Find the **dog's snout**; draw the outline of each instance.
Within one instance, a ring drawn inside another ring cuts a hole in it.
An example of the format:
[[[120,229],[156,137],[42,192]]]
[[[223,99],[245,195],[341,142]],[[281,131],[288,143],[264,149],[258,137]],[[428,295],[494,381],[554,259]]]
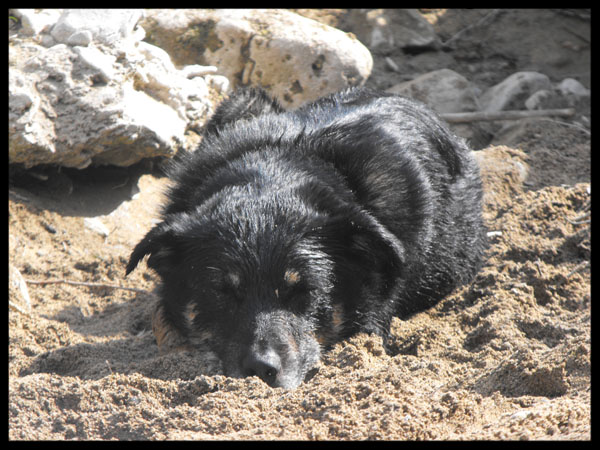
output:
[[[258,351],[250,350],[243,360],[243,369],[246,377],[256,375],[271,386],[277,386],[277,377],[281,370],[281,359],[275,351],[271,349],[266,349],[268,350],[260,352]]]

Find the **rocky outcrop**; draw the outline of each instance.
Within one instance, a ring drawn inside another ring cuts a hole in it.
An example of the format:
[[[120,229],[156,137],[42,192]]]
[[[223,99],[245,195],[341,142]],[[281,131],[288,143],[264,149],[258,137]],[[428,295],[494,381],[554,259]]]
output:
[[[173,155],[178,148],[186,146],[185,130],[203,125],[211,109],[211,95],[205,75],[214,72],[216,68],[189,67],[178,70],[164,51],[139,39],[145,35],[136,25],[143,13],[133,10],[69,10],[63,12],[54,25],[42,27],[43,33],[36,40],[50,46],[39,45],[36,41],[16,38],[9,44],[9,162],[23,164],[28,167],[40,164],[57,164],[69,167],[85,168],[92,163],[127,166],[143,158]],[[221,83],[220,88],[226,88],[226,83]]]
[[[218,67],[234,86],[260,85],[288,108],[294,108],[323,96],[349,87],[362,85],[371,74],[372,58],[367,48],[351,35],[286,10],[160,10],[150,11],[143,23],[148,35],[147,40],[166,50],[178,66],[197,62]]]

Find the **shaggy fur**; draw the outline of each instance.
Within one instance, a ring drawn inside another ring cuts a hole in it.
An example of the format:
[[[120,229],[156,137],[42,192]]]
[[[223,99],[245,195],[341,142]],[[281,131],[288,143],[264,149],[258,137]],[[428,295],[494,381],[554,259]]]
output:
[[[453,135],[427,107],[410,99],[365,89],[354,89],[326,97],[288,113],[259,89],[237,91],[219,107],[209,124],[200,148],[178,159],[170,176],[175,180],[162,214],[163,221],[152,229],[134,249],[126,271],[130,273],[147,253],[148,263],[161,277],[159,310],[161,322],[191,341],[207,340],[223,361],[228,376],[259,375],[268,385],[296,388],[319,362],[321,351],[361,330],[387,336],[393,315],[405,319],[432,306],[458,286],[471,280],[482,264],[486,236],[481,214],[482,190],[477,166],[464,142]]]

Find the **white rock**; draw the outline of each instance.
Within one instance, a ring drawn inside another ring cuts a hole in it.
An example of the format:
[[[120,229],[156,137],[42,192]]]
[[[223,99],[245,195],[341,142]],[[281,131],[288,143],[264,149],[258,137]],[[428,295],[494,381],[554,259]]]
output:
[[[31,301],[26,282],[17,268],[13,265],[9,263],[9,291],[14,292],[16,296],[11,303],[17,310],[21,310],[26,313],[31,312]],[[24,305],[24,309],[19,306]]]
[[[41,45],[47,48],[54,46],[56,43],[55,39],[49,34],[43,34],[40,41]]]
[[[115,77],[115,70],[114,66],[116,59],[114,55],[104,53],[92,46],[86,47],[77,46],[72,49],[80,56],[81,61],[82,61],[92,68],[97,70],[102,76],[105,82],[107,82]]]
[[[73,34],[86,30],[92,33],[93,39],[108,44],[114,43],[125,38],[129,38],[134,35],[133,31],[137,23],[143,16],[143,10],[139,9],[67,9],[62,14],[58,20],[52,28],[51,33],[54,39],[58,42],[67,43]]]
[[[538,91],[543,89],[548,90],[552,88],[550,80],[546,75],[536,72],[517,72],[508,77],[500,83],[488,89],[479,99],[481,106],[484,111],[496,111],[514,109],[522,109],[526,100],[533,94]]]
[[[181,69],[183,74],[188,78],[192,78],[209,74],[215,74],[218,69],[214,66],[204,66],[193,64],[195,65],[190,65],[186,66]]]
[[[91,10],[60,10],[47,14],[42,10],[15,10],[20,17],[54,17],[54,27],[49,19],[44,29],[50,32],[41,34],[42,47],[30,39],[14,39],[9,46],[9,162],[22,164],[29,167],[39,164],[57,164],[70,167],[83,168],[93,163],[101,164],[130,165],[144,158],[173,155],[178,148],[196,146],[195,136],[188,138],[185,134],[187,128],[201,128],[213,106],[211,89],[225,92],[229,81],[222,76],[210,75],[217,78],[208,83],[203,74],[215,73],[216,67],[192,65],[185,70],[178,70],[165,50],[140,40],[146,35],[137,23],[143,15],[142,10]]]
[[[572,78],[566,78],[560,82],[557,86],[558,90],[565,96],[585,97],[589,97],[591,94],[589,90],[578,81]]]
[[[39,164],[58,164],[69,167],[84,168],[93,162],[99,164],[130,165],[144,158],[173,155],[176,150],[186,144],[185,132],[187,127],[202,127],[211,108],[210,91],[203,77],[187,78],[187,73],[177,70],[165,52],[144,42],[139,50],[135,45],[125,47],[97,46],[93,41],[88,47],[59,44],[47,49],[30,43],[28,48],[12,45],[9,69],[9,163],[23,163],[27,168]],[[34,57],[20,57],[20,51]]]
[[[73,46],[86,46],[90,44],[93,38],[92,32],[89,30],[81,30],[73,33],[67,40],[67,44]]]
[[[476,111],[478,107],[477,101],[472,84],[463,76],[449,69],[442,69],[429,72],[418,77],[413,80],[396,85],[386,91],[417,99],[427,104],[439,113],[463,112],[468,111]]]
[[[105,237],[107,237],[110,233],[108,229],[102,222],[99,218],[94,217],[90,218],[84,218],[83,222],[85,227]]]
[[[524,103],[525,107],[529,110],[537,110],[547,108],[554,95],[551,90],[543,89],[536,92],[529,97]]]
[[[48,30],[51,26],[55,24],[62,12],[62,9],[45,9],[41,10],[31,9],[12,9],[11,11],[16,17],[20,18],[23,27],[22,32],[27,35],[34,36]]]
[[[34,97],[32,93],[33,86],[24,75],[19,72],[13,71],[9,71],[9,111],[13,111],[17,114],[22,114],[34,103]]]
[[[136,123],[140,126],[152,131],[158,137],[157,141],[168,142],[175,137],[182,141],[186,123],[177,113],[177,112],[165,104],[156,100],[144,92],[136,90],[130,85],[123,86],[122,103],[121,102],[123,116]]]
[[[170,56],[162,49],[158,47],[145,42],[139,42],[137,47],[140,52],[145,56],[146,60],[162,65],[162,69],[166,71],[174,71],[175,67],[172,62]]]
[[[33,104],[33,100],[29,92],[20,92],[16,91],[10,92],[9,90],[9,103],[10,107],[13,111],[20,112],[25,110]]]
[[[207,84],[212,87],[219,92],[224,94],[229,92],[230,88],[230,83],[228,79],[224,76],[220,75],[206,75],[204,78]]]
[[[177,64],[184,66],[199,63],[217,66],[220,73],[236,85],[258,85],[264,87],[287,107],[296,107],[330,93],[352,86],[362,85],[371,72],[372,60],[370,53],[356,38],[343,32],[286,10],[239,10],[165,10],[149,11],[147,19],[143,23],[149,36],[170,54]]]

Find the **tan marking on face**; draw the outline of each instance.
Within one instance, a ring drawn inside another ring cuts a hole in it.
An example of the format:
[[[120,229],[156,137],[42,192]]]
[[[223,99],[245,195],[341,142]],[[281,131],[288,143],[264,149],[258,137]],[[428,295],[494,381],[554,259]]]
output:
[[[195,304],[189,302],[186,306],[184,314],[189,323],[191,324],[195,318],[197,314],[197,312],[195,309]]]
[[[179,331],[175,329],[165,320],[164,311],[162,306],[159,302],[154,311],[152,317],[152,328],[159,350],[160,354],[164,354],[175,351],[180,351],[189,349],[189,345],[186,339],[181,335]]]
[[[342,329],[345,321],[343,308],[341,304],[333,304],[332,321],[332,327],[334,331],[334,334],[338,335],[341,334]]]
[[[296,340],[291,333],[288,337],[288,341],[289,345],[293,352],[297,353],[299,349],[298,348],[298,344]]]
[[[297,271],[293,270],[287,270],[284,275],[284,279],[286,283],[290,286],[294,285],[300,281],[300,275]]]
[[[338,341],[342,333],[345,320],[343,308],[341,304],[334,304],[331,319],[331,327],[325,330],[319,330],[316,334],[316,339],[320,345],[325,346],[332,344]]]
[[[158,345],[160,351],[162,347],[164,342],[169,331],[164,321],[164,312],[162,306],[158,305],[154,311],[152,317],[152,330]]]
[[[327,340],[326,336],[319,332],[318,331],[315,335],[315,337],[318,343],[322,346],[326,346],[328,340]]]

